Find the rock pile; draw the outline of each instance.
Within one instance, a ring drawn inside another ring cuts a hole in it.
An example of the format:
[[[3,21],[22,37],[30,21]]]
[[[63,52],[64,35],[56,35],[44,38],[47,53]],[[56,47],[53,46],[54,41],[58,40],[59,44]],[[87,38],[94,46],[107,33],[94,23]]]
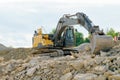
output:
[[[77,55],[76,56],[78,57],[70,56],[70,55],[68,56],[51,58],[47,56],[39,56],[29,57],[23,60],[21,59],[16,60],[12,59],[6,62],[1,56],[0,61],[0,80],[120,80],[120,45],[113,47],[109,52],[105,52],[101,51],[99,55],[94,56],[92,55],[88,52],[84,52]]]

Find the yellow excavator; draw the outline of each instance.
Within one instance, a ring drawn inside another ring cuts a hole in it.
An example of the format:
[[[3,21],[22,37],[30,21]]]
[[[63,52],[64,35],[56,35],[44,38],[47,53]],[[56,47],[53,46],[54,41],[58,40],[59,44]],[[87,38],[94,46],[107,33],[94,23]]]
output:
[[[70,54],[71,51],[77,51],[75,50],[74,49],[75,43],[74,26],[77,25],[83,26],[91,35],[90,43],[91,53],[97,54],[100,50],[104,49],[108,49],[112,47],[113,42],[113,38],[111,36],[105,35],[105,34],[102,29],[101,31],[99,28],[99,26],[94,25],[91,20],[90,20],[86,14],[78,12],[78,13],[72,15],[68,14],[63,15],[58,22],[56,29],[54,34],[44,34],[43,35],[42,30],[41,28],[36,31],[35,32],[33,38],[33,48],[35,48],[40,49],[37,51],[42,53],[46,52],[45,53],[47,52],[49,53],[51,52],[55,52],[55,51],[60,54],[67,55],[65,54]],[[43,52],[41,52],[42,50]]]

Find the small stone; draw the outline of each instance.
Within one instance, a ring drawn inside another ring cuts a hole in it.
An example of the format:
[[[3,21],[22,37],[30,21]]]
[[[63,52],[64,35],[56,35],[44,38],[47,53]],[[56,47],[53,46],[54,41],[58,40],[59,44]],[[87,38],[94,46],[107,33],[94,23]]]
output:
[[[109,69],[108,68],[107,66],[97,66],[93,69],[96,71],[101,72],[105,72]]]
[[[61,77],[60,76],[60,80],[71,80],[72,78],[72,73],[68,73],[66,74]]]
[[[98,76],[98,77],[93,80],[106,80],[106,77],[104,76]]]
[[[109,71],[107,72],[106,73],[105,71],[104,76],[108,78],[110,76],[114,75],[116,73]]]
[[[21,66],[25,68],[31,65],[27,63],[23,63],[25,64],[21,64],[23,65]]]
[[[102,57],[97,57],[94,59],[96,64],[101,64],[104,60],[106,58]]]
[[[120,80],[120,74],[116,74],[118,75],[113,75],[108,77],[108,80]]]
[[[25,67],[19,67],[15,70],[17,71],[21,71],[25,69]]]
[[[41,77],[40,76],[36,76],[31,80],[41,80]]]
[[[4,60],[4,58],[2,57],[0,57],[0,62],[3,62]]]
[[[39,58],[33,58],[33,59],[29,61],[30,66],[34,66],[38,64],[39,64]]]
[[[116,62],[119,67],[120,65],[120,57],[119,59],[118,57]]]
[[[15,70],[15,65],[10,63],[10,64],[7,65],[5,71],[6,69],[6,73],[11,72],[14,68]]]
[[[82,60],[78,60],[76,61],[72,61],[68,64],[71,65],[75,70],[79,70],[84,67],[83,61]]]
[[[48,73],[49,71],[49,69],[44,69],[44,73]]]
[[[72,79],[75,80],[93,80],[98,76],[96,75],[91,73],[88,73],[84,74],[80,74],[74,75],[76,76]]]
[[[101,51],[100,50],[100,55],[103,57],[109,55],[109,53]]]
[[[65,68],[67,69],[63,70],[63,74],[69,73],[70,72],[70,68]]]
[[[26,70],[22,71],[16,74],[14,78],[16,79],[14,80],[22,80],[26,75],[25,76],[26,71],[24,71]]]
[[[76,49],[76,50],[80,52],[88,51],[92,48],[90,48],[90,43],[84,43],[74,48]]]
[[[91,58],[87,60],[84,60],[83,64],[84,62],[84,68],[88,68],[88,67],[96,65],[95,64],[95,63],[94,59],[91,59]]]
[[[36,70],[36,67],[34,67],[29,69],[28,68],[26,75],[28,76],[32,76]]]

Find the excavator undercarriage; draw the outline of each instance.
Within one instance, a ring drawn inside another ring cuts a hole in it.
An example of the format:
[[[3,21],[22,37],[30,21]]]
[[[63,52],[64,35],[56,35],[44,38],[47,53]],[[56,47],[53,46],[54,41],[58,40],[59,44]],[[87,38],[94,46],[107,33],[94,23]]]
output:
[[[75,53],[77,54],[80,53],[76,50],[71,48],[66,49],[62,49],[58,48],[60,49],[56,48],[57,49],[53,48],[40,48],[42,49],[33,48],[36,50],[31,54],[36,55],[37,54],[41,56],[45,56],[56,57],[62,56],[71,55],[71,53]]]

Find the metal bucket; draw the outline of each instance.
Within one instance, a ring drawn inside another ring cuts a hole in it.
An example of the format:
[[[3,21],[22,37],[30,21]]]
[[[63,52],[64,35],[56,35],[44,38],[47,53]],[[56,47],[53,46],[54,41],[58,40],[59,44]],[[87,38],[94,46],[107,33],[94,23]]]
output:
[[[91,45],[90,43],[91,47],[91,53],[96,54],[100,52],[100,50],[104,50],[107,49],[105,50],[112,48],[113,46],[113,38],[111,36],[105,35],[93,35],[91,39]]]

